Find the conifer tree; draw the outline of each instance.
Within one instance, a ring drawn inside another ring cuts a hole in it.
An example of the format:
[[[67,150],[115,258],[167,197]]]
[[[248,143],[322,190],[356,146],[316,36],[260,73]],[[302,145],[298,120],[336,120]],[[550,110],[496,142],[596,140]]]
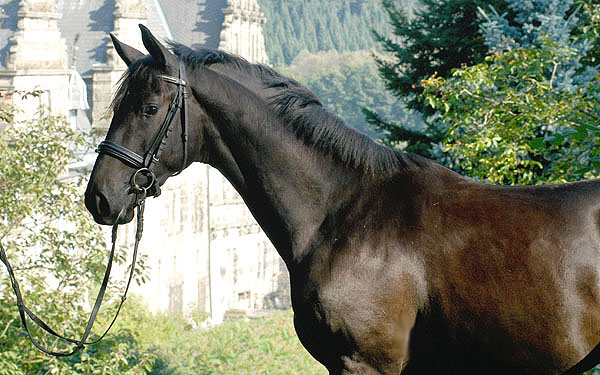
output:
[[[407,11],[399,8],[394,0],[384,0],[383,4],[393,28],[394,37],[390,38],[375,31],[376,38],[386,51],[393,54],[393,61],[382,58],[376,58],[382,76],[388,88],[401,98],[406,99],[409,107],[421,111],[425,111],[425,106],[418,94],[422,91],[418,84],[422,80],[435,74],[446,77],[452,69],[464,65],[472,65],[483,60],[487,54],[488,49],[480,32],[481,21],[477,8],[490,5],[501,12],[507,8],[505,0],[484,1],[480,0],[421,0],[422,5],[411,18]]]
[[[592,0],[581,1],[582,10],[590,16],[583,18],[579,29],[567,29],[568,41],[561,35],[554,35],[548,31],[553,29],[542,22],[533,22],[523,30],[515,29],[511,39],[499,38],[494,40],[509,43],[495,47],[484,63],[458,69],[448,78],[434,77],[422,82],[428,102],[439,111],[441,121],[447,128],[443,143],[450,159],[457,160],[456,169],[471,177],[494,183],[507,184],[531,184],[564,182],[600,176],[600,75],[584,61],[598,58],[592,54],[582,54],[578,47],[597,44],[598,23],[590,22],[600,9]],[[562,17],[556,18],[557,30],[564,30],[560,20],[568,20],[574,13],[565,11]],[[556,8],[548,9],[549,17],[541,16],[549,23]],[[562,85],[557,85],[562,71],[564,81]],[[493,31],[501,36],[500,26]],[[540,5],[535,11],[544,11]],[[579,65],[584,69],[573,69]]]
[[[361,0],[357,1],[339,0],[317,1],[311,0],[289,1],[259,0],[260,8],[268,20],[264,27],[265,44],[270,61],[274,66],[289,65],[299,52],[306,49],[312,53],[324,50],[350,51],[374,48],[376,43],[369,30],[374,27],[385,34],[390,29],[385,21],[385,12],[380,4],[380,0]],[[403,4],[412,4],[418,0],[397,0]]]
[[[492,7],[479,10],[484,19],[481,29],[485,38],[485,42],[491,51],[500,52],[509,51],[519,47],[526,48],[554,45],[556,49],[567,48],[573,48],[578,52],[570,60],[559,62],[553,74],[553,86],[558,89],[572,91],[575,87],[589,83],[597,74],[597,68],[592,65],[586,65],[580,56],[585,56],[595,47],[590,38],[573,38],[573,33],[579,33],[577,26],[579,21],[588,22],[586,11],[592,2],[576,2],[572,0],[507,0],[508,6],[516,15],[511,23],[506,19],[505,14],[501,14]]]
[[[426,118],[434,112],[424,103],[421,93],[420,81],[434,75],[447,77],[452,69],[465,65],[471,65],[482,61],[489,51],[479,30],[481,22],[477,8],[490,5],[502,13],[509,10],[504,0],[421,0],[422,6],[417,9],[412,17],[393,0],[383,0],[383,5],[388,15],[393,31],[393,37],[388,37],[380,33],[374,33],[384,50],[392,54],[392,60],[382,56],[376,58],[380,73],[388,90],[407,104],[408,108],[415,109],[424,115],[426,124],[424,129],[413,129],[383,119],[368,109],[364,110],[368,122],[385,135],[384,143],[393,146],[406,143],[405,150],[433,158],[440,158],[439,152],[435,151],[433,146],[441,140],[443,129],[439,129],[436,122]]]
[[[579,3],[581,4],[580,17],[573,32],[576,35],[580,35],[586,39],[591,41],[589,50],[582,60],[583,63],[587,66],[596,66],[600,64],[600,0],[581,0]]]

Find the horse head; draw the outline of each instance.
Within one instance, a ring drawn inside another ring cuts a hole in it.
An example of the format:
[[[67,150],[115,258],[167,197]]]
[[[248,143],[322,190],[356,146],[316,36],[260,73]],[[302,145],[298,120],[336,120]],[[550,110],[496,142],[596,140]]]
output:
[[[150,55],[145,55],[136,49],[120,41],[111,34],[115,49],[128,68],[121,81],[112,103],[113,116],[105,139],[97,148],[98,155],[85,194],[85,205],[98,223],[110,225],[126,223],[132,220],[135,206],[147,196],[157,196],[160,192],[160,186],[171,176],[180,172],[190,163],[187,153],[188,137],[186,123],[186,90],[187,85],[183,63],[154,37],[146,27],[140,25],[143,43]],[[195,118],[195,126],[199,120]]]

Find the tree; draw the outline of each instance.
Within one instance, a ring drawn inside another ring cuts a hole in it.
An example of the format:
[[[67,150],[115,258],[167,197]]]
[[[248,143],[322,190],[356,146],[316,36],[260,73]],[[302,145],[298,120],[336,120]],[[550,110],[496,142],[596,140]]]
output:
[[[582,7],[580,11],[581,15],[574,31],[573,31],[575,35],[580,35],[586,40],[590,41],[591,46],[582,60],[583,63],[588,66],[597,66],[600,62],[600,0],[583,0],[577,2]]]
[[[581,80],[579,85],[568,90],[556,86],[556,73],[562,65],[568,66],[583,58],[576,47],[568,47],[556,40],[538,39],[539,46],[531,43],[528,47],[507,46],[503,51],[493,52],[483,63],[455,70],[450,78],[432,77],[424,81],[424,98],[430,106],[441,113],[441,122],[445,128],[444,141],[446,150],[457,163],[454,168],[477,179],[493,183],[506,184],[532,184],[566,182],[600,175],[600,79],[598,75],[589,80]]]
[[[585,85],[597,75],[597,67],[579,56],[586,56],[594,47],[595,42],[590,34],[586,38],[576,36],[582,33],[577,26],[584,22],[591,21],[596,15],[590,13],[592,2],[582,2],[576,3],[572,0],[507,0],[509,8],[514,11],[514,19],[510,22],[506,19],[505,14],[499,14],[492,6],[487,10],[479,9],[484,19],[481,29],[486,41],[486,45],[493,51],[502,51],[522,47],[542,46],[549,47],[549,40],[556,49],[565,48],[575,49],[577,53],[568,61],[563,61],[554,73],[553,82],[555,87],[562,90],[575,90],[578,86]]]
[[[484,18],[481,28],[483,32],[486,45],[492,50],[501,50],[506,48],[539,46],[542,38],[549,39],[556,43],[564,45],[570,41],[570,32],[575,22],[575,12],[573,12],[573,0],[530,0],[526,1],[516,0],[507,0],[508,8],[514,12],[514,16],[510,20],[491,5],[479,9]]]
[[[428,1],[423,9],[417,12],[412,21],[391,5],[391,0],[385,0],[386,6],[394,27],[394,33],[401,39],[398,44],[389,38],[380,38],[386,49],[394,54],[393,61],[380,60],[380,70],[388,88],[394,92],[400,99],[408,101],[410,107],[420,110],[425,115],[426,127],[421,131],[415,131],[397,123],[383,121],[365,109],[367,121],[386,134],[386,143],[399,145],[405,142],[404,150],[421,154],[435,159],[449,167],[455,167],[459,161],[452,158],[441,146],[446,135],[448,123],[440,120],[440,107],[431,107],[428,95],[421,95],[423,88],[419,81],[433,77],[437,79],[449,78],[455,68],[460,71],[467,66],[477,66],[482,63],[489,50],[501,54],[505,51],[515,51],[519,48],[555,49],[554,56],[561,56],[561,60],[550,73],[552,77],[553,90],[565,90],[572,94],[592,84],[597,74],[594,61],[594,48],[599,42],[591,37],[597,30],[589,20],[597,20],[596,14],[591,8],[598,0],[587,0],[578,2],[557,0],[511,0],[491,2],[449,0],[444,2]],[[465,51],[461,61],[453,57],[453,51]],[[451,47],[455,42],[465,43],[466,48]],[[455,6],[459,8],[444,16],[444,10],[450,10]],[[578,29],[585,30],[586,38],[579,37],[583,32]],[[576,53],[563,54],[568,50],[575,50]],[[444,23],[447,16],[452,21]],[[469,11],[461,13],[460,8]],[[563,59],[570,55],[569,61]],[[454,13],[460,14],[452,18]]]
[[[67,179],[67,166],[74,156],[73,150],[83,144],[83,138],[72,130],[63,118],[52,116],[43,107],[33,120],[22,123],[15,123],[12,109],[4,102],[0,112],[0,117],[5,123],[0,133],[0,224],[0,240],[6,251],[24,291],[26,303],[40,316],[56,325],[58,331],[72,337],[78,337],[87,322],[87,302],[89,290],[85,287],[91,283],[97,287],[104,271],[104,237],[83,206],[81,189],[73,179]],[[0,374],[5,375],[37,373],[97,373],[107,374],[126,373],[143,373],[151,363],[151,356],[147,353],[138,353],[137,344],[128,332],[115,332],[100,345],[91,347],[68,359],[58,359],[47,356],[33,347],[20,325],[15,301],[6,277],[1,280],[0,291]],[[59,347],[39,330],[34,330],[34,336],[56,350],[63,350],[68,347]],[[104,323],[114,309],[102,313]],[[117,256],[122,262],[124,252]]]
[[[369,60],[369,53],[365,51],[346,52],[340,53],[335,51],[323,52],[312,54],[307,51],[302,51],[294,60],[290,66],[282,69],[283,73],[291,76],[304,84],[316,94],[326,108],[340,117],[350,126],[374,137],[378,135],[366,126],[361,108],[368,107],[387,118],[403,119],[406,124],[417,124],[419,120],[418,116],[408,110],[390,94],[386,92],[381,81],[377,79],[377,70],[374,63]]]
[[[439,77],[447,77],[453,69],[465,65],[471,65],[482,62],[489,51],[479,30],[481,20],[478,14],[478,7],[492,5],[495,9],[506,10],[506,4],[504,0],[485,1],[481,0],[423,0],[421,7],[416,10],[412,16],[406,11],[400,9],[393,0],[384,0],[383,4],[393,29],[391,37],[375,32],[376,38],[385,51],[391,54],[391,58],[385,57],[375,57],[380,74],[387,88],[400,100],[404,101],[408,107],[422,113],[426,120],[424,129],[416,130],[399,123],[383,119],[368,109],[364,111],[368,122],[375,128],[384,133],[387,145],[404,145],[404,150],[440,160],[441,156],[433,147],[441,141],[443,131],[434,120],[427,119],[434,113],[423,100],[420,81],[436,74]]]
[[[422,91],[418,84],[421,80],[436,74],[442,77],[448,76],[452,69],[465,65],[472,65],[483,61],[488,51],[485,41],[479,31],[481,21],[478,14],[478,8],[487,4],[503,10],[506,6],[504,0],[489,1],[471,0],[422,0],[422,6],[415,11],[412,17],[404,10],[399,9],[393,0],[384,0],[383,4],[393,29],[393,39],[374,31],[376,38],[386,51],[393,55],[392,61],[382,57],[375,58],[387,88],[400,98],[406,99],[409,107],[423,112],[427,109],[419,95]]]
[[[259,0],[260,8],[267,18],[267,22],[263,27],[267,52],[271,64],[280,67],[291,63],[294,58],[304,49],[314,53],[325,50],[352,51],[374,48],[376,44],[369,30],[373,28],[379,29],[382,33],[386,33],[388,28],[385,22],[385,12],[379,5],[380,0],[363,0],[350,2],[346,0],[317,1],[313,0],[297,1],[285,1]],[[399,0],[406,4],[413,3],[416,0]]]

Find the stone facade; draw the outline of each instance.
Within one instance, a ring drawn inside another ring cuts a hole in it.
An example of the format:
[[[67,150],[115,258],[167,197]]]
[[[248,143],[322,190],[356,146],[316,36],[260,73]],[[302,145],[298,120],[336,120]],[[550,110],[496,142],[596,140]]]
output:
[[[268,63],[261,29],[265,20],[255,0],[217,0],[213,1],[167,0],[71,0],[0,0],[0,90],[38,91],[42,94],[34,99],[20,100],[18,95],[13,95],[24,116],[31,113],[40,103],[46,105],[56,114],[68,116],[73,127],[104,134],[110,121],[107,109],[115,85],[126,68],[117,55],[108,37],[108,32],[114,32],[119,39],[143,51],[138,24],[144,24],[163,40],[172,39],[194,46],[201,44],[239,54],[252,62]],[[220,322],[228,310],[254,310],[289,306],[289,283],[284,264],[231,185],[215,170],[205,165],[196,164],[166,183],[161,196],[147,203],[144,237],[141,244],[141,250],[150,269],[149,282],[132,290],[144,297],[153,310],[169,311],[174,314],[207,313],[214,324]],[[133,243],[133,228],[121,228],[121,244],[127,246]],[[82,167],[90,167],[96,155],[88,155]]]
[[[247,58],[251,62],[267,63],[268,59],[264,45],[264,38],[262,34],[262,26],[267,20],[260,11],[256,0],[228,0],[227,6],[223,11],[225,15],[219,48]]]
[[[146,264],[150,267],[149,281],[136,291],[143,296],[153,310],[159,310],[181,315],[196,312],[205,313],[212,317],[212,323],[220,323],[228,310],[258,310],[289,307],[289,282],[285,265],[247,209],[237,193],[218,171],[205,165],[193,164],[179,176],[171,178],[163,187],[161,196],[148,201],[145,215],[144,234],[140,247],[147,256]],[[121,244],[130,247],[134,240],[134,229],[131,224],[122,237]]]
[[[69,68],[66,42],[62,36],[58,27],[58,20],[62,17],[57,11],[55,0],[29,0],[20,2],[16,17],[16,29],[12,36],[8,39],[5,69],[0,71],[0,88],[7,90],[16,90],[24,92],[36,92],[36,95],[23,96],[19,95],[13,95],[13,100],[21,111],[17,119],[24,119],[28,113],[34,113],[41,104],[52,108],[54,113],[65,115],[70,117],[79,110],[85,110],[87,106],[65,99],[71,97],[71,91],[78,91],[75,86],[81,83],[78,72]]]
[[[107,112],[114,88],[122,75],[126,71],[126,66],[116,52],[111,42],[108,42],[106,46],[106,64],[97,64],[92,67],[92,87],[93,99],[92,123],[98,134],[104,134],[108,128],[109,122],[109,115]],[[145,51],[140,36],[138,24],[143,24],[148,26],[148,13],[146,7],[146,1],[142,0],[115,0],[115,5],[113,13],[114,17],[112,32],[122,41],[136,48],[141,51]]]

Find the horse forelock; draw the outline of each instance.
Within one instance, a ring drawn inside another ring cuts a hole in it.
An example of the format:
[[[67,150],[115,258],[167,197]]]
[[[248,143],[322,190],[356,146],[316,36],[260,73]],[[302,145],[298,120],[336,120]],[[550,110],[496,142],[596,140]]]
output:
[[[148,55],[130,65],[118,82],[116,89],[111,102],[108,108],[109,113],[117,111],[127,96],[128,92],[135,92],[138,99],[143,92],[164,93],[166,85],[158,76],[162,73],[152,64],[153,60]]]

